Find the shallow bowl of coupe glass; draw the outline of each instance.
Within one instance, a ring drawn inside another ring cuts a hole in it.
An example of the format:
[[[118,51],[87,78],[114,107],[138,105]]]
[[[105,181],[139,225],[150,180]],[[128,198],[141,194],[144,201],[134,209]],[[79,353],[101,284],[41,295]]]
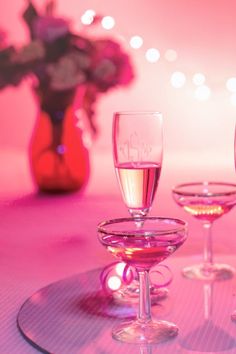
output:
[[[135,218],[130,217],[110,220],[101,222],[98,226],[98,237],[101,244],[115,257],[136,269],[139,277],[139,309],[137,319],[132,321],[125,321],[113,328],[112,333],[113,338],[123,342],[140,344],[155,343],[162,342],[174,337],[178,334],[178,328],[174,323],[161,320],[156,321],[152,320],[151,314],[150,297],[149,274],[151,267],[161,262],[177,250],[187,238],[187,226],[186,222],[179,219],[164,217],[139,217],[140,224]]]
[[[183,275],[188,278],[207,280],[223,280],[231,278],[235,274],[235,270],[231,265],[216,263],[213,260],[213,250],[212,233],[211,231],[213,223],[231,210],[236,205],[236,184],[224,182],[203,181],[205,182],[195,182],[179,184],[172,189],[172,194],[175,202],[187,212],[202,223],[204,235],[204,244],[203,260],[201,263],[188,266],[183,269]]]

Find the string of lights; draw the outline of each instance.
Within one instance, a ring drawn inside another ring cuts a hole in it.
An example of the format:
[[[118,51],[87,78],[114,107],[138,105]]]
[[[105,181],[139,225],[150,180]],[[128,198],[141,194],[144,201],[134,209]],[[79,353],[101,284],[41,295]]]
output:
[[[207,83],[206,75],[201,72],[195,72],[191,78],[191,82],[194,86],[194,91],[193,95],[196,100],[201,101],[205,101],[209,100],[212,95],[212,90]],[[116,24],[116,22],[114,18],[110,16],[99,17],[94,10],[86,10],[81,17],[81,21],[83,25],[87,26],[91,25],[96,21],[100,20],[100,24],[104,30],[110,30],[114,28]],[[170,76],[170,82],[171,86],[175,89],[181,89],[186,85],[187,81],[187,76],[184,72],[180,71],[173,71]],[[225,87],[229,95],[229,100],[232,105],[236,107],[236,77],[230,77],[225,80]],[[155,47],[151,47],[146,50],[144,55],[146,60],[151,64],[157,63],[161,59],[161,54],[159,50]],[[144,39],[139,35],[135,35],[128,39],[124,38],[131,48],[137,50],[143,47],[144,43]],[[177,52],[173,49],[167,49],[162,57],[169,62],[174,62],[177,60],[178,56]]]

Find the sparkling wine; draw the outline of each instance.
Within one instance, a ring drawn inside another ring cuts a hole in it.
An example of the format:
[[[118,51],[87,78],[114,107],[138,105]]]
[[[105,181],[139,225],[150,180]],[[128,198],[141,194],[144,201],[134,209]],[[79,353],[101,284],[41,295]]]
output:
[[[234,207],[236,203],[236,184],[224,182],[206,181],[201,181],[199,182],[185,183],[177,185],[172,189],[172,194],[175,201],[180,206],[187,212],[202,223],[205,241],[205,245],[203,255],[203,262],[185,267],[183,270],[183,275],[188,278],[192,279],[207,280],[224,280],[229,279],[233,276],[235,272],[234,268],[226,264],[214,263],[213,258],[212,230],[212,226],[216,220],[220,218]]]
[[[231,208],[236,204],[234,203],[221,200],[211,200],[201,199],[203,200],[198,199],[197,201],[186,200],[184,203],[180,203],[180,204],[184,209],[186,211],[196,218],[200,220],[212,222],[223,215],[231,210]]]
[[[171,235],[166,236],[162,240],[161,236],[158,240],[151,236],[145,237],[142,235],[138,236],[138,235],[126,237],[122,236],[108,235],[103,236],[102,243],[111,254],[127,263],[136,267],[136,268],[149,269],[155,264],[160,262],[167,258],[171,254],[183,243],[185,239],[181,232],[178,237],[174,234],[172,239]]]
[[[128,208],[132,210],[148,210],[152,204],[157,188],[161,170],[161,165],[159,164],[144,162],[134,162],[130,163],[126,163],[116,166],[116,172],[119,183],[122,193],[124,201]]]

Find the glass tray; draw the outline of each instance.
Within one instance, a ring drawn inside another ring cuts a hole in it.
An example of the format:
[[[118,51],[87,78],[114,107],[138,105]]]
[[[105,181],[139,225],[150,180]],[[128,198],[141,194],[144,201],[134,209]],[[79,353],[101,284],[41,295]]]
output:
[[[170,341],[152,346],[142,346],[120,343],[111,338],[111,327],[124,318],[134,317],[137,311],[136,304],[131,305],[118,302],[101,291],[99,280],[101,269],[97,269],[70,277],[51,284],[39,290],[26,300],[20,309],[17,318],[17,325],[22,335],[27,341],[41,352],[59,354],[137,354],[171,354],[200,353],[209,352],[214,353],[223,351],[229,353],[236,353],[236,324],[231,321],[230,314],[236,308],[235,287],[235,279],[213,283],[186,279],[181,276],[181,268],[193,262],[194,257],[189,258],[174,259],[168,264],[174,273],[174,278],[169,288],[168,297],[152,307],[153,318],[165,319],[176,323],[180,329],[178,336]]]

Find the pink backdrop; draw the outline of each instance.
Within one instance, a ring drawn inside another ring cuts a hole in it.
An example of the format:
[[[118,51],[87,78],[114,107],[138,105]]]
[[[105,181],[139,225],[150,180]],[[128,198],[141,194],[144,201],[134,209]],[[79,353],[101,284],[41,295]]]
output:
[[[203,245],[202,224],[174,203],[171,194],[171,185],[184,181],[206,179],[236,181],[233,150],[236,107],[231,104],[225,85],[226,80],[236,74],[236,29],[235,22],[236,0],[63,0],[58,0],[57,13],[72,19],[75,27],[81,31],[80,17],[86,9],[90,8],[101,14],[114,16],[116,23],[112,36],[124,36],[123,45],[130,51],[136,72],[136,81],[128,88],[122,88],[109,93],[98,102],[96,120],[100,133],[91,148],[91,176],[84,194],[74,194],[42,196],[35,193],[29,169],[27,148],[35,122],[36,110],[28,81],[15,88],[8,88],[0,93],[0,231],[1,316],[0,353],[29,354],[36,352],[20,335],[16,325],[16,316],[24,301],[40,288],[65,277],[107,265],[113,259],[98,242],[96,232],[97,223],[108,218],[128,215],[127,209],[122,201],[115,176],[112,159],[111,142],[111,131],[112,115],[115,110],[152,109],[163,111],[165,138],[164,162],[157,194],[150,214],[180,217],[189,222],[189,239],[170,261],[174,276],[173,289],[179,297],[171,289],[166,308],[161,306],[161,316],[167,316],[167,320],[175,321],[172,310],[176,311],[176,322],[181,327],[179,339],[189,335],[189,348],[185,350],[178,346],[176,350],[171,348],[171,353],[202,349],[210,351],[211,337],[217,345],[217,351],[226,350],[223,339],[232,336],[233,346],[227,353],[235,353],[235,324],[230,321],[230,313],[236,308],[235,293],[235,278],[230,282],[222,282],[214,287],[214,302],[203,302],[203,289],[200,283],[180,283],[180,269],[202,259]],[[236,267],[235,208],[219,220],[214,227],[214,253],[216,258]],[[28,0],[0,0],[0,26],[8,33],[9,43],[21,44],[27,41],[27,32],[20,16]],[[198,102],[194,97],[194,86],[191,81],[192,75],[200,71],[206,75],[206,83],[213,92],[209,101]],[[74,339],[80,343],[87,343],[76,328],[75,338],[70,326],[64,320],[60,322],[62,330],[60,338],[67,350]],[[187,78],[186,85],[180,89],[174,89],[170,83],[171,74],[177,70],[184,72]],[[148,47],[156,47],[162,55],[157,63],[148,63],[143,55]],[[87,344],[83,353],[97,349],[100,344],[110,353],[102,332],[102,336]],[[144,38],[144,46],[138,50],[131,49],[128,44],[130,37],[137,34]],[[176,50],[178,57],[175,62],[167,62],[164,55],[168,48]],[[213,313],[212,321],[206,321],[207,327],[200,331],[206,311],[210,309]],[[110,35],[107,31],[97,29],[95,34]],[[41,7],[45,0],[34,0]],[[219,335],[219,328],[224,329],[225,336]],[[74,313],[68,308],[68,313],[73,315],[73,324],[75,319]],[[156,347],[155,353],[165,352]],[[198,337],[194,337],[193,330],[198,331]],[[68,334],[61,325],[69,329]],[[109,328],[107,338],[111,337]],[[89,326],[87,333],[92,334]]]
[[[224,175],[225,179],[234,179],[233,144],[236,107],[231,104],[229,99],[230,95],[225,86],[226,80],[236,74],[236,49],[235,44],[236,30],[234,16],[236,5],[235,0],[219,1],[207,0],[203,1],[189,0],[174,1],[170,0],[129,1],[89,0],[85,1],[69,0],[57,0],[57,14],[72,19],[74,27],[81,31],[80,17],[86,9],[90,8],[101,14],[114,16],[117,25],[110,31],[98,29],[90,34],[123,36],[123,45],[130,51],[136,72],[136,81],[128,88],[117,89],[101,97],[97,104],[97,114],[96,119],[100,134],[91,149],[91,157],[95,165],[99,152],[106,153],[108,159],[111,163],[111,124],[113,111],[125,109],[153,109],[162,111],[164,116],[165,140],[165,156],[164,165],[170,173],[175,168],[183,172],[179,179],[186,179],[186,172],[191,170],[203,178],[208,177],[207,169],[212,179],[219,179]],[[0,147],[3,152],[17,150],[25,154],[35,121],[35,108],[30,89],[29,83],[25,82],[18,87],[5,89],[0,95],[1,118],[0,123]],[[0,25],[8,34],[8,42],[21,44],[27,40],[27,32],[20,16],[27,2],[23,0],[12,0],[8,2],[0,1]],[[193,74],[200,71],[206,75],[206,83],[213,93],[208,101],[200,102],[194,98],[194,86],[191,81]],[[171,74],[178,70],[184,72],[187,79],[185,86],[180,89],[173,88],[170,83]],[[155,47],[160,51],[161,57],[157,63],[148,63],[145,58],[145,51],[150,47]],[[137,50],[129,48],[129,38],[135,34],[143,36],[144,42],[143,47]],[[175,49],[178,55],[176,62],[168,62],[164,57],[166,50]],[[16,171],[16,164],[12,167],[8,158],[8,165],[13,175]],[[42,6],[42,0],[35,0],[35,5]]]

